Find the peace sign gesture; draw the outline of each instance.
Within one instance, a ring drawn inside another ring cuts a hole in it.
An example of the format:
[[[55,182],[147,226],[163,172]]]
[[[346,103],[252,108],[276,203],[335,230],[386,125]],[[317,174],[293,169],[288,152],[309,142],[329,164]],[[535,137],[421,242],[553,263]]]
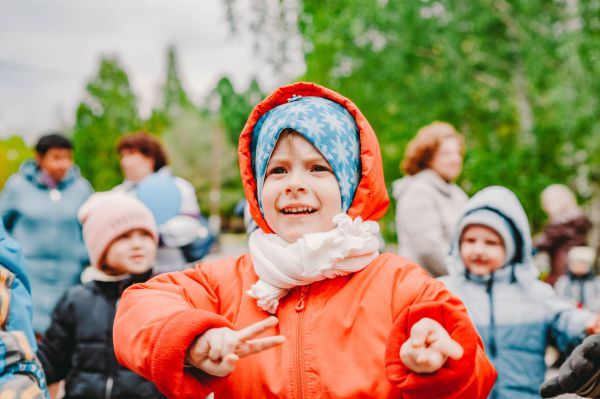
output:
[[[185,362],[213,376],[222,377],[226,376],[232,372],[240,358],[252,354],[280,345],[286,341],[282,335],[259,338],[253,338],[272,327],[278,324],[278,318],[271,316],[241,330],[236,331],[226,327],[209,329],[192,343],[186,352]]]

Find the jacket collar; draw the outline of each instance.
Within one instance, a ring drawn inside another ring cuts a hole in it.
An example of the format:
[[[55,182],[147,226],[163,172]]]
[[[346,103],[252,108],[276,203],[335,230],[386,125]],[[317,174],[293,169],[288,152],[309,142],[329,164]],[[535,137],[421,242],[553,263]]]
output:
[[[450,197],[452,193],[453,189],[453,184],[446,181],[441,177],[438,173],[431,169],[425,169],[415,175],[415,178],[423,179],[429,183],[437,190],[445,196]]]
[[[49,187],[47,180],[47,176],[39,167],[38,163],[33,159],[26,161],[20,166],[19,173],[28,181],[40,188],[56,188],[61,189],[71,184],[80,175],[78,167],[74,165],[68,170],[64,178],[53,187]]]

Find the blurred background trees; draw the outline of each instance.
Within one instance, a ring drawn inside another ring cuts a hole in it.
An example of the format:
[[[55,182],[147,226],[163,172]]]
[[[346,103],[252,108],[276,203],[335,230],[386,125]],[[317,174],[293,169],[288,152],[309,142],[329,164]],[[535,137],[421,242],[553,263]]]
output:
[[[26,144],[20,136],[12,136],[4,140],[0,140],[0,160],[0,186],[3,186],[5,181],[17,170],[22,162],[32,157],[33,156],[33,152]]]
[[[502,184],[515,191],[527,209],[534,229],[539,229],[545,218],[539,206],[539,192],[550,183],[561,182],[572,186],[584,202],[594,198],[600,213],[600,78],[600,0],[476,0],[465,2],[450,0],[350,0],[325,2],[312,0],[262,0],[251,15],[236,14],[236,0],[227,0],[229,23],[233,31],[240,22],[255,27],[257,52],[270,61],[274,72],[285,76],[285,62],[295,62],[291,54],[298,48],[304,59],[305,69],[303,76],[281,77],[281,84],[294,80],[307,80],[328,86],[355,101],[372,124],[382,145],[387,185],[402,175],[398,167],[407,143],[419,127],[437,119],[451,122],[468,137],[465,167],[459,183],[471,194],[487,185]],[[140,118],[127,75],[114,57],[101,59],[97,76],[88,83],[72,132],[76,145],[76,159],[83,173],[98,190],[109,188],[121,180],[114,145],[120,134],[143,128],[161,136],[170,152],[173,170],[196,185],[204,212],[218,200],[220,215],[230,215],[235,201],[243,196],[236,157],[237,138],[250,111],[264,95],[256,80],[243,90],[236,90],[229,79],[223,76],[203,99],[190,99],[178,69],[175,48],[168,48],[166,55],[166,73],[160,101],[147,119]],[[17,168],[14,160],[1,170],[0,182]],[[388,212],[383,228],[390,239],[393,212]],[[219,162],[215,171],[215,152]],[[218,170],[218,178],[210,178]]]
[[[600,88],[600,0],[477,0],[466,2],[448,0],[394,1],[390,0],[302,1],[265,1],[278,11],[283,21],[297,14],[298,30],[303,40],[306,74],[300,78],[328,86],[353,100],[371,122],[381,141],[387,184],[401,176],[399,164],[408,141],[420,127],[434,120],[444,120],[452,123],[467,136],[467,151],[464,170],[460,183],[470,194],[488,185],[501,183],[515,191],[527,209],[534,228],[539,228],[545,217],[539,207],[539,193],[548,183],[563,182],[571,185],[584,200],[599,196],[598,178],[600,174],[600,105],[598,95]],[[250,19],[256,21],[266,12],[259,9]],[[393,214],[388,211],[386,227],[390,228]],[[268,39],[259,34],[256,41],[259,46]],[[281,36],[268,33],[269,37],[285,37],[285,31]]]
[[[79,167],[83,176],[90,181],[95,190],[102,191],[110,189],[122,181],[118,158],[115,152],[116,141],[121,134],[137,129],[142,125],[138,113],[135,94],[131,90],[128,77],[115,58],[101,58],[98,75],[87,84],[85,97],[78,107],[72,134],[75,150],[75,162]]]

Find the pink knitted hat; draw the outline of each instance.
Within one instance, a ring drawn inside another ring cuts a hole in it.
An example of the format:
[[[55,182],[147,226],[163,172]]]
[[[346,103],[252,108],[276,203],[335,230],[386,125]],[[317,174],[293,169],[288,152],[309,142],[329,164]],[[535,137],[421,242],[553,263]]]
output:
[[[142,229],[149,232],[158,243],[158,234],[156,224],[153,216],[149,209],[140,201],[129,195],[107,192],[100,192],[92,195],[79,209],[78,217],[83,227],[83,237],[88,250],[91,263],[94,267],[99,267],[109,245],[117,238],[128,231],[135,229]]]

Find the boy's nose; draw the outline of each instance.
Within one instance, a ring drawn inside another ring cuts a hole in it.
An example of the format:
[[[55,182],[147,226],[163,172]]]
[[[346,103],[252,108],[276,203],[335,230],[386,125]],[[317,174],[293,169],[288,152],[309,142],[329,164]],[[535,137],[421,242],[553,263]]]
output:
[[[286,193],[294,193],[307,191],[304,185],[297,183],[290,183],[286,188]]]
[[[306,191],[306,185],[302,179],[301,177],[294,173],[290,173],[290,178],[286,187],[285,192],[288,193],[293,193],[302,192]]]

